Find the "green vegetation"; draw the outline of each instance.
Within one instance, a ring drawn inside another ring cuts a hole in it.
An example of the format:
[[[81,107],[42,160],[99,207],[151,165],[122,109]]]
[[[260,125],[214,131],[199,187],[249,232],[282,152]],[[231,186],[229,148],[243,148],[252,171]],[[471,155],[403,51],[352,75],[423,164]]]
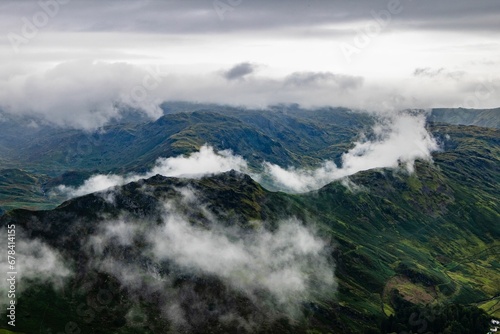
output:
[[[381,329],[381,333],[401,333],[401,332],[458,334],[477,333],[487,333],[490,327],[489,324],[490,317],[483,311],[472,306],[466,306],[458,304],[447,305],[446,307],[440,306],[421,306],[412,304],[407,302],[398,295],[398,291],[395,291],[393,296],[394,304],[396,304],[396,313],[390,316],[382,322]]]
[[[49,178],[44,175],[34,175],[19,169],[5,169],[0,171],[0,189],[2,190],[0,193],[0,208],[7,210],[17,208],[29,208],[34,207],[43,209],[44,208],[53,208],[57,202],[51,202],[48,197],[43,188],[43,184]]]

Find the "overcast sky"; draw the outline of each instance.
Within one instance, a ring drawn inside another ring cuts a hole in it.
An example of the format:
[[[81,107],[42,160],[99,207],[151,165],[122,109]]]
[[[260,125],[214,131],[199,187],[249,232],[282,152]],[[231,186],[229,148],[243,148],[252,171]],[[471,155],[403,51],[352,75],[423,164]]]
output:
[[[0,107],[6,111],[20,113],[43,113],[57,123],[83,127],[99,126],[117,114],[116,105],[125,104],[140,108],[155,118],[160,114],[156,104],[164,100],[182,100],[225,103],[264,107],[269,104],[297,102],[305,106],[329,105],[373,109],[448,107],[465,107],[488,108],[500,106],[500,2],[496,0],[432,0],[274,1],[270,0],[134,1],[123,0],[109,1],[48,0],[32,1],[0,1]]]

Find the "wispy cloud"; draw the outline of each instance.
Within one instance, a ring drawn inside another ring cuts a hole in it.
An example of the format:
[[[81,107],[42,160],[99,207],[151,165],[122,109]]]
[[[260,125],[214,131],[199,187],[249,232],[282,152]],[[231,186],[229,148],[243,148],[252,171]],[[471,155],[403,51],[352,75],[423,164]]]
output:
[[[337,89],[344,90],[355,89],[361,87],[363,83],[363,77],[359,76],[340,75],[329,72],[295,72],[284,78],[284,86],[311,87],[315,87],[327,85],[336,87]]]
[[[466,72],[460,71],[450,71],[442,67],[440,68],[435,69],[428,67],[419,67],[418,69],[417,67],[413,73],[413,76],[418,77],[436,78],[441,77],[451,79],[458,80],[464,76]]]

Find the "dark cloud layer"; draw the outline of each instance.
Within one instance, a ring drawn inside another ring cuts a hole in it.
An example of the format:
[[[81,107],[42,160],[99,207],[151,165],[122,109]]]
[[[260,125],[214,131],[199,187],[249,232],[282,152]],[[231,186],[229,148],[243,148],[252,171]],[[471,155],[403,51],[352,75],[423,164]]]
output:
[[[68,1],[59,9],[64,13],[51,22],[51,29],[67,31],[136,32],[181,34],[179,33],[229,33],[237,31],[249,31],[272,30],[293,34],[302,28],[307,28],[309,34],[324,34],[324,26],[370,20],[372,19],[372,11],[379,12],[386,10],[391,1],[385,0],[333,1],[301,1],[297,0],[277,1],[246,0],[182,1],[124,0],[118,1],[76,0]],[[441,30],[466,30],[497,31],[500,6],[497,0],[481,0],[477,1],[463,0],[421,1],[399,0],[402,11],[394,20],[394,24],[402,27]],[[0,27],[5,31],[11,30],[20,24],[23,16],[29,18],[40,10],[39,1],[28,2],[9,0],[0,3]],[[341,30],[329,29],[329,33],[340,33]],[[312,27],[317,27],[316,31],[309,30]],[[40,2],[49,2],[53,0],[43,0]]]

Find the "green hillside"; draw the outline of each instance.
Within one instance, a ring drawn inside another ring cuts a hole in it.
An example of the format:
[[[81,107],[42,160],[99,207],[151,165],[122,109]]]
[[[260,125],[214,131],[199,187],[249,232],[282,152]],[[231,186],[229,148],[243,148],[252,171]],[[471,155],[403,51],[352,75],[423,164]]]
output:
[[[312,228],[329,244],[338,286],[337,290],[310,295],[306,301],[297,305],[300,312],[293,317],[267,307],[228,285],[219,276],[193,272],[168,261],[156,263],[147,256],[149,247],[145,239],[137,239],[130,246],[109,245],[105,252],[118,262],[124,259],[143,268],[156,267],[159,276],[172,282],[172,292],[185,291],[192,302],[181,302],[178,307],[188,320],[190,332],[248,332],[235,323],[221,320],[221,313],[249,321],[257,319],[259,325],[249,332],[278,333],[361,333],[420,332],[425,319],[425,330],[435,332],[486,333],[490,315],[499,317],[500,279],[500,241],[499,135],[497,130],[475,127],[436,125],[431,129],[444,146],[444,151],[433,154],[434,163],[417,162],[415,174],[390,170],[370,170],[350,177],[350,190],[340,182],[334,182],[315,192],[298,195],[267,191],[249,177],[233,172],[195,180],[155,177],[124,186],[109,199],[109,193],[93,194],[71,200],[50,211],[13,210],[0,218],[1,227],[11,223],[30,232],[30,237],[42,240],[62,253],[75,272],[63,290],[55,291],[48,285],[35,282],[19,299],[19,331],[45,333],[62,330],[62,326],[69,321],[77,323],[82,332],[123,333],[160,333],[175,325],[163,314],[161,293],[135,294],[121,283],[121,278],[90,265],[94,260],[84,248],[86,238],[94,234],[105,221],[120,219],[134,222],[140,230],[148,230],[159,224],[165,200],[171,202],[194,226],[209,227],[214,218],[225,228],[237,226],[251,234],[260,226],[270,230],[278,229],[283,220],[293,216]],[[154,319],[138,327],[131,327],[129,317],[133,309]],[[105,287],[113,296],[105,310],[98,307],[99,292]],[[198,205],[185,204],[181,189],[188,189],[197,195]],[[95,316],[87,319],[78,305],[91,305]],[[89,283],[88,294],[80,293],[82,285]],[[272,305],[272,299],[262,295],[262,300]],[[212,300],[207,305],[199,300]]]
[[[117,124],[111,125],[99,131],[91,133],[78,130],[52,129],[40,133],[36,141],[27,139],[6,155],[12,161],[32,172],[42,172],[55,177],[69,170],[93,170],[122,172],[143,170],[153,165],[157,158],[189,153],[197,150],[202,144],[209,143],[218,150],[231,149],[236,154],[242,155],[253,164],[257,164],[264,160],[285,166],[290,165],[300,166],[317,164],[326,159],[337,159],[352,143],[357,137],[362,129],[368,129],[373,122],[373,118],[361,113],[354,113],[344,109],[304,110],[300,109],[284,112],[280,110],[265,110],[227,109],[219,106],[208,110],[194,105],[192,112],[168,114],[153,122]]]

